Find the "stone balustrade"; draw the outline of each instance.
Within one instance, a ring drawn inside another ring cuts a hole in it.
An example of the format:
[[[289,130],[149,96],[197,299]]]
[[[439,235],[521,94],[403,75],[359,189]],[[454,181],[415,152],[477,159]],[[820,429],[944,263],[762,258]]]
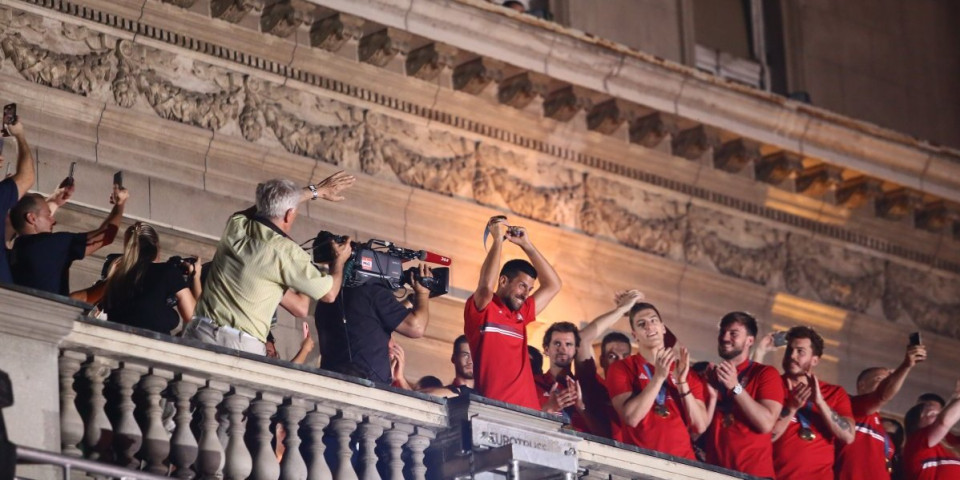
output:
[[[6,413],[13,442],[67,455],[181,479],[208,478],[274,480],[386,480],[508,476],[530,478],[589,476],[593,478],[710,479],[745,478],[739,474],[570,432],[551,416],[474,396],[448,400],[371,384],[367,381],[82,317],[83,306],[52,296],[0,288],[0,298],[9,308],[0,313],[0,343],[57,345],[53,350],[27,349],[35,355],[26,363],[12,362],[16,349],[0,348],[0,364],[10,371],[17,399],[30,398],[32,391],[59,389],[59,402],[48,405],[18,401]],[[39,418],[57,418],[58,435],[49,435],[45,445],[37,445],[30,433]],[[25,327],[31,325],[58,325],[59,335],[44,335]],[[30,471],[33,478],[58,478],[53,472]],[[53,372],[40,367],[55,364]]]

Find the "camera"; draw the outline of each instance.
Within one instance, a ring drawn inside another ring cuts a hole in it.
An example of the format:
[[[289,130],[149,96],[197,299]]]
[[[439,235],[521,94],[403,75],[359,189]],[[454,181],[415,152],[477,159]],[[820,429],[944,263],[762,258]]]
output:
[[[195,265],[197,261],[197,257],[188,257],[172,256],[168,258],[167,263],[177,266],[183,276],[188,276],[194,271]]]
[[[352,253],[344,264],[343,283],[344,288],[352,288],[365,284],[370,281],[379,281],[395,290],[407,285],[411,286],[417,281],[430,291],[431,298],[449,293],[449,270],[446,266],[451,263],[450,258],[422,250],[413,250],[400,247],[391,242],[377,239],[371,239],[364,243],[351,241]],[[330,263],[335,257],[333,245],[345,243],[349,237],[335,234],[328,231],[320,231],[315,238],[311,247],[314,263]],[[445,266],[431,268],[433,278],[421,278],[417,267],[413,266],[405,270],[402,264],[412,260],[420,260]]]

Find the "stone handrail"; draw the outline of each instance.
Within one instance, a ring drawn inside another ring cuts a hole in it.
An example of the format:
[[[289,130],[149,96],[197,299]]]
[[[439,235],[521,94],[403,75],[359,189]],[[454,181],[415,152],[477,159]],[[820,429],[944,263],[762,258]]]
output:
[[[518,475],[524,479],[555,477],[690,479],[748,478],[733,472],[570,432],[552,416],[474,396],[447,400],[377,385],[368,381],[87,318],[84,306],[56,296],[0,286],[0,300],[6,307],[0,314],[0,364],[12,377],[17,401],[6,412],[12,442],[57,453],[183,479],[206,478],[282,480],[388,480]],[[38,417],[54,420],[56,432],[39,443]],[[58,478],[52,470],[17,470],[34,478]]]

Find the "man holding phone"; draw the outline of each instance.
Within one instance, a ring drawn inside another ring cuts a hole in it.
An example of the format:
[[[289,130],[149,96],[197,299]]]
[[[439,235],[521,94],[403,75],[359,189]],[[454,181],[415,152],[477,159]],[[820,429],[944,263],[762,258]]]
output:
[[[73,261],[79,260],[112,243],[118,233],[125,203],[129,197],[129,192],[121,185],[113,184],[110,199],[113,207],[103,223],[95,230],[79,233],[61,232],[53,233],[53,227],[56,223],[50,205],[42,195],[33,193],[23,196],[10,212],[11,223],[18,235],[10,252],[10,266],[13,279],[16,284],[61,295],[69,295],[69,268]]]
[[[912,368],[926,359],[926,347],[920,343],[919,333],[911,335],[904,359],[895,371],[884,367],[872,367],[861,372],[857,381],[857,395],[850,398],[856,425],[856,434],[853,443],[841,446],[837,451],[836,480],[864,479],[879,480],[890,478],[889,461],[892,457],[894,447],[883,427],[879,414],[880,410],[898,393]]]
[[[0,181],[0,213],[5,219],[0,226],[0,238],[7,239],[6,218],[8,213],[34,184],[36,177],[35,166],[31,150],[27,142],[22,124],[14,117],[11,124],[2,126],[4,131],[17,140],[18,148],[17,169],[15,174]],[[13,283],[13,279],[6,253],[6,245],[3,245],[3,250],[0,254],[0,283]],[[0,139],[0,149],[2,149],[2,139]],[[4,160],[0,155],[0,165]]]

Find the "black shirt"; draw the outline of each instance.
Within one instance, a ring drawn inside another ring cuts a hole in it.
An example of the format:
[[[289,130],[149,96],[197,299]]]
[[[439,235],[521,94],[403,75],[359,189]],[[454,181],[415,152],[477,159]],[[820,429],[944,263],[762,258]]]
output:
[[[0,182],[0,219],[6,218],[9,210],[18,202],[18,188],[13,178],[7,178]],[[13,283],[13,279],[10,270],[7,257],[7,250],[4,242],[0,247],[0,283]],[[0,238],[5,242],[6,236],[6,221],[0,222]]]
[[[61,295],[69,295],[69,269],[73,261],[84,259],[87,242],[87,233],[78,233],[58,232],[56,233],[41,233],[17,237],[10,253],[10,267],[13,279],[16,284]]]
[[[169,263],[150,263],[147,267],[138,289],[128,296],[116,299],[111,298],[105,299],[105,305],[104,309],[110,321],[167,334],[179,325],[179,314],[168,302],[169,297],[174,297],[176,293],[188,287],[187,283],[177,266]]]
[[[347,371],[352,358],[352,365],[367,374],[367,378],[376,382],[389,384],[391,380],[388,345],[391,333],[400,325],[410,312],[395,296],[390,288],[372,279],[369,283],[353,288],[343,288],[334,303],[318,303],[315,312],[316,325],[320,340],[321,368],[336,371]]]

